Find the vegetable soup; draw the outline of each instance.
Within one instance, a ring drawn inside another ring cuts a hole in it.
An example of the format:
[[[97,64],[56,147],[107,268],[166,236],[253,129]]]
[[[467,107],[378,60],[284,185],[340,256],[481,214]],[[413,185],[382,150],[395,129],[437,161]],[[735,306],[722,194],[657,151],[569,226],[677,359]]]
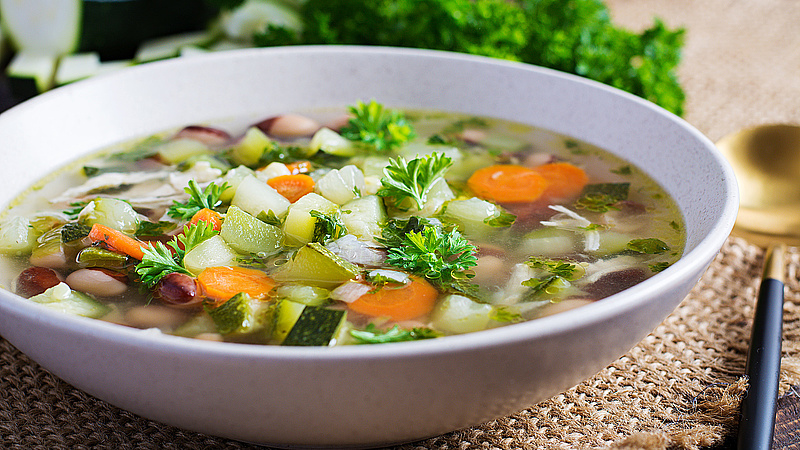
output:
[[[664,190],[637,167],[597,147],[535,127],[489,118],[439,112],[392,110],[374,101],[336,110],[278,114],[251,125],[195,124],[103,150],[55,172],[12,203],[0,221],[0,283],[28,300],[68,313],[190,338],[258,344],[321,346],[399,342],[473,332],[535,319],[594,302],[641,282],[679,259],[684,244],[684,227],[679,210]]]

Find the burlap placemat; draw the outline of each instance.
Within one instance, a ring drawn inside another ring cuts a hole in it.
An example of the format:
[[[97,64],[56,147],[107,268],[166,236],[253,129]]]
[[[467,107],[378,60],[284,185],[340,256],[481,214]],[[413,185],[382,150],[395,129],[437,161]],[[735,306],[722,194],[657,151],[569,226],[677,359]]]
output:
[[[472,428],[397,448],[402,450],[443,448],[539,448],[694,449],[725,444],[736,424],[739,401],[745,386],[741,378],[763,251],[737,238],[730,238],[703,278],[679,307],[634,349],[590,379],[564,393],[514,415]],[[778,122],[800,123],[800,3],[793,0],[608,0],[615,21],[633,29],[649,26],[657,15],[671,27],[684,26],[688,32],[680,76],[687,92],[686,119],[713,140],[736,129],[761,123]],[[246,445],[172,428],[133,415],[86,395],[47,373],[5,341],[0,340],[0,440],[2,447],[26,449],[89,448],[250,448]],[[800,281],[800,252],[790,249],[781,390],[785,393],[800,382]]]

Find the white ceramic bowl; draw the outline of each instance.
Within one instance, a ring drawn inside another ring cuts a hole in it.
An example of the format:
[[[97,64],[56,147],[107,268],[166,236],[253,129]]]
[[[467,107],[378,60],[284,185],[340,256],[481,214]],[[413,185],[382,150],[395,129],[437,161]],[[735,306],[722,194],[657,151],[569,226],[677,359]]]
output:
[[[332,348],[282,348],[195,341],[52,312],[0,289],[0,333],[27,355],[70,384],[112,404],[148,418],[183,428],[240,440],[283,446],[372,446],[421,439],[514,413],[567,389],[594,374],[633,347],[678,305],[706,269],[732,228],[739,201],[734,176],[711,142],[681,119],[641,99],[584,79],[526,65],[450,53],[397,49],[340,47],[296,47],[230,52],[149,64],[55,90],[0,114],[2,204],[6,204],[39,177],[82,154],[121,141],[189,123],[244,116],[265,117],[272,113],[321,106],[340,106],[371,97],[391,106],[456,111],[519,121],[566,134],[617,153],[647,171],[677,200],[687,225],[686,254],[671,267],[636,286],[604,300],[554,316],[497,329],[435,340],[387,345]]]

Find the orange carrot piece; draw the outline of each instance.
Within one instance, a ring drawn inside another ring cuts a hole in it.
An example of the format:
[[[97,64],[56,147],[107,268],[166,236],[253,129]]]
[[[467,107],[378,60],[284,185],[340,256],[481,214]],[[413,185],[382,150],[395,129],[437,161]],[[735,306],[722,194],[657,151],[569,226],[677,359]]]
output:
[[[191,218],[190,223],[194,225],[201,221],[210,222],[214,230],[219,231],[221,230],[222,220],[222,216],[217,212],[208,208],[204,208],[199,211]]]
[[[532,169],[543,176],[549,183],[542,196],[546,198],[557,199],[568,199],[576,196],[581,193],[590,179],[584,170],[572,164],[564,162],[545,164]]]
[[[279,193],[293,203],[306,194],[313,192],[315,184],[314,180],[310,176],[303,174],[295,174],[291,175],[284,175],[271,178],[266,182]]]
[[[89,234],[89,238],[95,242],[103,242],[110,250],[126,254],[136,259],[141,260],[144,255],[142,248],[147,248],[150,244],[140,241],[112,228],[99,224],[94,224]]]
[[[393,320],[398,321],[411,319],[422,316],[431,312],[439,292],[429,283],[421,278],[411,276],[411,282],[401,288],[394,288],[390,286],[385,286],[374,292],[368,292],[349,304],[349,308],[356,312],[375,317],[388,317]]]
[[[261,271],[254,269],[239,267],[220,266],[205,268],[197,277],[197,282],[204,296],[218,302],[225,301],[242,292],[247,293],[251,298],[263,299],[267,297],[276,284],[274,280]]]
[[[290,173],[295,175],[298,174],[302,174],[310,172],[312,170],[312,166],[310,161],[296,161],[296,162],[285,164]]]
[[[507,164],[499,164],[482,168],[474,172],[467,182],[468,187],[480,198],[501,203],[516,203],[533,201],[539,198],[544,192],[548,184],[547,180],[533,169],[517,165]]]

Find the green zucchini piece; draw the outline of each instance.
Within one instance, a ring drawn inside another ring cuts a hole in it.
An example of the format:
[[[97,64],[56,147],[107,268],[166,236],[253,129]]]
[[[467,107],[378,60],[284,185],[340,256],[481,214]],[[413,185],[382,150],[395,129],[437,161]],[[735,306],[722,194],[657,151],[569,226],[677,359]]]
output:
[[[55,310],[70,314],[93,318],[100,318],[107,314],[112,310],[107,306],[98,302],[87,295],[73,290],[64,282],[48,289],[44,293],[31,297],[29,300]]]
[[[71,222],[64,224],[60,229],[62,243],[68,243],[76,241],[88,236],[92,228],[78,223]]]
[[[92,268],[96,267],[114,270],[123,270],[127,265],[127,258],[125,255],[98,247],[88,247],[77,253],[76,261],[79,267],[86,268]]]
[[[248,175],[241,180],[231,201],[231,204],[256,217],[261,213],[272,211],[275,215],[279,217],[284,215],[290,207],[291,203],[274,189],[265,182],[260,180],[252,175]]]
[[[54,85],[60,86],[91,77],[97,74],[101,68],[101,63],[99,54],[95,52],[82,53],[67,55],[61,58],[55,76]]]
[[[234,162],[243,165],[253,167],[259,163],[262,156],[265,152],[274,148],[274,142],[262,131],[256,127],[249,127],[240,142],[232,149],[231,156]]]
[[[237,261],[238,254],[230,247],[220,235],[216,235],[203,241],[186,253],[183,260],[184,267],[196,276],[206,268],[220,266],[237,266]]]
[[[257,254],[261,257],[271,256],[279,252],[283,246],[283,232],[276,226],[265,223],[248,213],[235,206],[231,206],[228,210],[219,235],[234,249],[243,253]]]
[[[276,288],[277,298],[290,300],[302,304],[314,306],[319,306],[327,302],[330,295],[330,291],[320,287],[298,284],[284,284]]]
[[[274,305],[272,315],[273,319],[272,332],[272,338],[278,343],[282,343],[293,327],[307,305],[286,299],[281,299]]]
[[[312,306],[306,306],[282,343],[285,346],[327,346],[334,343],[340,329],[345,320],[347,315],[345,310],[335,310],[322,307]]]
[[[158,157],[170,164],[176,164],[184,162],[190,158],[202,155],[208,155],[212,152],[207,145],[194,139],[184,138],[180,138],[167,141],[161,144],[157,148]]]
[[[25,100],[53,88],[58,57],[54,55],[43,54],[27,51],[21,51],[13,57],[6,70],[6,74],[9,88],[13,97],[17,100]]]
[[[182,50],[187,47],[202,47],[210,43],[214,40],[214,36],[210,33],[206,31],[194,31],[192,32],[184,33],[151,39],[143,42],[136,52],[135,61],[141,63],[176,57],[180,55]]]
[[[318,243],[312,242],[300,248],[293,257],[272,274],[273,278],[279,282],[294,282],[326,288],[332,288],[359,275],[359,267],[345,260]]]
[[[236,333],[242,334],[253,331],[258,325],[256,318],[256,309],[250,296],[245,293],[240,293],[218,306],[204,305],[204,309],[214,322],[220,334],[225,335]]]
[[[101,224],[133,236],[139,228],[139,215],[129,203],[122,200],[111,198],[97,198],[89,203],[81,212],[78,218],[80,223],[90,227],[95,224]]]

